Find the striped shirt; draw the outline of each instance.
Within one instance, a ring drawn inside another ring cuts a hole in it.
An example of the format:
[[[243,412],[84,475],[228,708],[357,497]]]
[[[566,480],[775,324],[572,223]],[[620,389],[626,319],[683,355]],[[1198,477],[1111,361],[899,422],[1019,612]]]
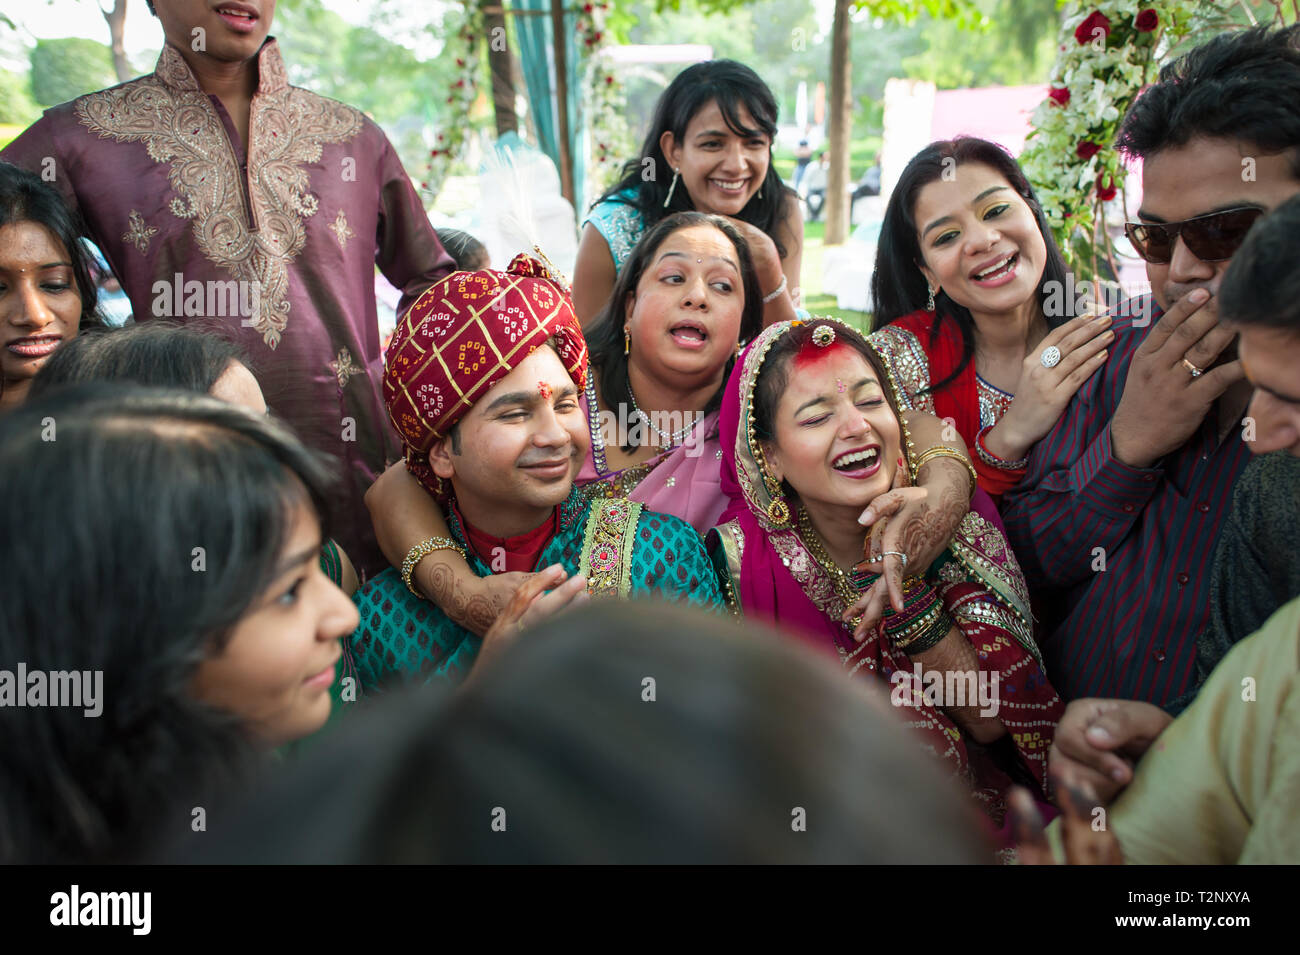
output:
[[[1209,620],[1211,569],[1218,533],[1230,510],[1233,486],[1252,456],[1241,429],[1234,428],[1220,443],[1214,407],[1186,443],[1146,470],[1121,464],[1112,453],[1109,425],[1120,400],[1133,355],[1162,311],[1151,301],[1151,320],[1138,327],[1122,314],[1140,314],[1122,306],[1112,325],[1116,335],[1106,364],[1081,387],[1052,431],[1034,447],[1025,479],[1004,497],[1002,511],[1008,534],[1033,593],[1048,675],[1065,700],[1094,696],[1144,700],[1158,705],[1179,695],[1195,680],[1196,639]]]

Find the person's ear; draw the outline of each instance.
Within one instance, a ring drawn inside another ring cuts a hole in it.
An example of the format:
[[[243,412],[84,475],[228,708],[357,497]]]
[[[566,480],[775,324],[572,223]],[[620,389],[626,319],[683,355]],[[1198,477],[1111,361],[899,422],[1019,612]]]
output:
[[[768,474],[779,484],[784,481],[784,470],[781,460],[779,451],[774,442],[764,440],[761,444]]]
[[[636,298],[636,291],[629,291],[625,297],[624,308],[624,328],[629,327],[634,310]]]
[[[435,442],[430,449],[428,457],[430,466],[436,475],[441,479],[448,480],[454,477],[455,472],[450,437],[443,437]]]
[[[671,130],[665,130],[661,135],[659,143],[662,152],[671,167],[669,173],[679,168],[681,163],[682,148],[675,138]]]

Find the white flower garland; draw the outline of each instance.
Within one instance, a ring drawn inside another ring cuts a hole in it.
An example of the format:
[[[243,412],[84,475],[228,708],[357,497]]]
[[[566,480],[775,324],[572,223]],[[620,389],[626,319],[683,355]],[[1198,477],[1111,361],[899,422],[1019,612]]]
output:
[[[1127,171],[1113,145],[1121,120],[1138,93],[1152,78],[1162,56],[1191,31],[1196,20],[1216,5],[1210,0],[1104,0],[1075,7],[1065,19],[1057,59],[1052,71],[1049,96],[1033,113],[1033,128],[1020,162],[1036,191],[1065,260],[1081,279],[1095,279],[1101,259],[1110,259],[1113,250],[1104,226],[1102,204],[1122,192]]]

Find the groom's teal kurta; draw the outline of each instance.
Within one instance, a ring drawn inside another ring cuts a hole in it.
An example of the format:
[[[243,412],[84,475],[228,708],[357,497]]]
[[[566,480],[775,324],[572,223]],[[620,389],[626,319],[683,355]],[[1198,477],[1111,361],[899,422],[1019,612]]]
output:
[[[666,598],[719,613],[724,609],[715,572],[696,531],[680,518],[646,510],[625,500],[592,498],[576,487],[560,506],[559,530],[540,553],[535,571],[559,562],[571,574],[587,572],[592,595]],[[414,596],[405,588],[399,572],[391,568],[372,579],[356,596],[361,622],[347,644],[361,689],[368,692],[390,684],[414,679],[459,683],[468,674],[479,652],[482,638],[451,621],[435,604]],[[491,567],[467,548],[469,565],[480,578],[492,573]],[[466,546],[466,536],[453,508],[447,520],[455,540]]]

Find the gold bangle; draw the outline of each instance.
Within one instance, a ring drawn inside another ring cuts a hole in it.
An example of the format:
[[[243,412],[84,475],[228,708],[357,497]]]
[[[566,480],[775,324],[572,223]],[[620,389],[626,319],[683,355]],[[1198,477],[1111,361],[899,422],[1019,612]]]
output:
[[[944,445],[936,445],[925,450],[917,457],[914,467],[915,472],[918,476],[923,465],[935,458],[942,457],[950,457],[958,461],[967,469],[970,480],[970,494],[974,494],[977,484],[977,475],[973,464],[964,456],[955,450]]]
[[[445,537],[435,537],[426,540],[412,547],[406,556],[401,569],[401,573],[404,584],[411,593],[418,598],[424,599],[423,595],[416,591],[412,584],[412,575],[420,560],[429,554],[437,550],[452,550],[458,553],[464,560],[469,561],[465,550],[456,540]]]

